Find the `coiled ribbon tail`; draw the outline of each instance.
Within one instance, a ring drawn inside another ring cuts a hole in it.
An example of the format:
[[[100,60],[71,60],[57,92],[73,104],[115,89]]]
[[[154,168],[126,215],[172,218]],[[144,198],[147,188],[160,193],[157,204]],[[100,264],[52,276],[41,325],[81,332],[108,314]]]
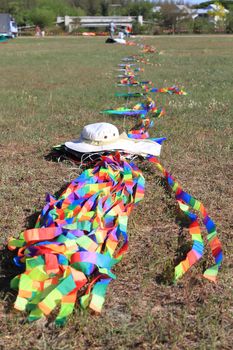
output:
[[[186,258],[175,267],[175,280],[179,279],[185,272],[203,256],[204,248],[204,244],[198,219],[199,219],[198,215],[190,212],[190,208],[200,213],[202,217],[202,221],[205,226],[208,233],[207,237],[213,256],[215,260],[215,264],[209,268],[204,272],[203,276],[211,281],[216,282],[217,275],[223,259],[223,256],[221,243],[217,236],[216,227],[214,223],[208,214],[203,204],[189,194],[185,192],[175,179],[173,178],[161,164],[157,158],[151,156],[147,159],[153,163],[164,176],[170,188],[175,194],[175,198],[182,212],[190,219],[191,223],[189,227],[189,231],[191,235],[193,243],[192,249],[188,253]]]
[[[29,320],[32,321],[48,315],[60,304],[60,311],[56,319],[56,324],[64,324],[68,316],[73,310],[78,293],[81,297],[80,302],[82,307],[88,307],[100,313],[103,304],[108,284],[115,276],[112,271],[112,267],[121,260],[123,254],[127,251],[128,245],[127,224],[129,216],[133,208],[144,196],[144,179],[141,172],[134,164],[129,164],[118,155],[114,156],[103,157],[94,168],[85,170],[80,176],[71,183],[58,199],[48,195],[47,202],[40,215],[34,229],[24,231],[18,239],[12,239],[9,243],[9,249],[18,249],[18,264],[25,264],[25,272],[13,279],[12,288],[18,288],[18,294],[15,304],[16,309],[30,311]]]

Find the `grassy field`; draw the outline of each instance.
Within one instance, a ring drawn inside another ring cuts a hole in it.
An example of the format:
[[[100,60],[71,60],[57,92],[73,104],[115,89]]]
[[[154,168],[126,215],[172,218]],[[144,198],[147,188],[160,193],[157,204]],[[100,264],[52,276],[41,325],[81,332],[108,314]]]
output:
[[[55,349],[59,350],[82,349],[214,349],[232,349],[233,330],[232,275],[232,184],[233,176],[232,147],[233,95],[233,37],[211,37],[166,37],[141,39],[145,43],[153,44],[161,53],[149,56],[155,66],[146,65],[144,77],[153,81],[158,88],[177,84],[190,93],[186,96],[158,95],[158,103],[166,108],[167,115],[158,121],[152,136],[166,136],[168,140],[163,147],[161,162],[182,185],[184,189],[202,201],[217,225],[220,238],[223,244],[225,259],[219,278],[218,285],[214,285],[200,277],[203,268],[211,259],[208,249],[203,260],[194,267],[175,285],[168,284],[169,275],[179,251],[182,238],[187,242],[190,238],[186,230],[181,234],[176,223],[176,212],[173,198],[166,194],[160,183],[160,174],[149,165],[140,164],[146,179],[146,196],[130,218],[128,230],[130,241],[129,252],[115,269],[117,280],[110,284],[102,314],[98,316],[77,309],[63,329],[55,328],[52,323],[39,322],[30,324],[24,322],[25,315],[12,310],[15,294],[9,287],[9,281],[17,272],[12,263],[12,256],[4,248],[8,238],[33,225],[33,220],[43,206],[46,191],[53,194],[77,175],[78,170],[69,164],[47,161],[45,157],[49,152],[52,146],[78,136],[84,124],[100,121],[114,122],[122,131],[122,119],[99,115],[99,110],[122,105],[114,96],[116,77],[115,67],[123,56],[139,52],[138,48],[106,45],[103,38],[70,38],[18,39],[0,46],[0,164],[1,168],[0,199],[0,228],[2,245],[0,275],[0,349]]]

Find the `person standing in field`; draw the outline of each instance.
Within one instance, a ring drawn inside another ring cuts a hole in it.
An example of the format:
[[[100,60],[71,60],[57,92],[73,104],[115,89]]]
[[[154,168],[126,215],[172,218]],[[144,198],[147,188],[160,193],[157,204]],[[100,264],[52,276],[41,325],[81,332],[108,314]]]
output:
[[[35,29],[35,36],[37,37],[41,37],[41,28],[37,25]]]
[[[124,34],[125,32],[126,37],[129,37],[132,30],[132,27],[129,25],[128,24],[125,28]]]
[[[109,25],[109,28],[110,36],[113,40],[114,36],[114,35],[116,27],[114,23],[115,22],[111,22]]]

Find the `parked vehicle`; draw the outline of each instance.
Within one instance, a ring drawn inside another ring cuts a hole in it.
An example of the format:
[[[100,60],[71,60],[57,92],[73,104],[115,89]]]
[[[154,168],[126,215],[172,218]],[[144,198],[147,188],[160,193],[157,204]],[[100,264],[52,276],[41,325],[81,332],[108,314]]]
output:
[[[8,38],[13,38],[17,36],[18,34],[18,28],[16,23],[10,14],[1,14],[0,12],[0,36],[4,36]]]

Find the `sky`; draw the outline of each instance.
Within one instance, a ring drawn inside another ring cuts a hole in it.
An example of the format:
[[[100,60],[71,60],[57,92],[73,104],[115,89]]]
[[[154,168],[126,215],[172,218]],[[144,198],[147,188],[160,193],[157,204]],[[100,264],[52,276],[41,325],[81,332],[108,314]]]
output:
[[[202,1],[204,0],[188,0],[187,2],[191,3],[192,4],[198,4],[202,2],[205,2],[207,0]],[[185,2],[186,2],[186,1],[185,0]]]

